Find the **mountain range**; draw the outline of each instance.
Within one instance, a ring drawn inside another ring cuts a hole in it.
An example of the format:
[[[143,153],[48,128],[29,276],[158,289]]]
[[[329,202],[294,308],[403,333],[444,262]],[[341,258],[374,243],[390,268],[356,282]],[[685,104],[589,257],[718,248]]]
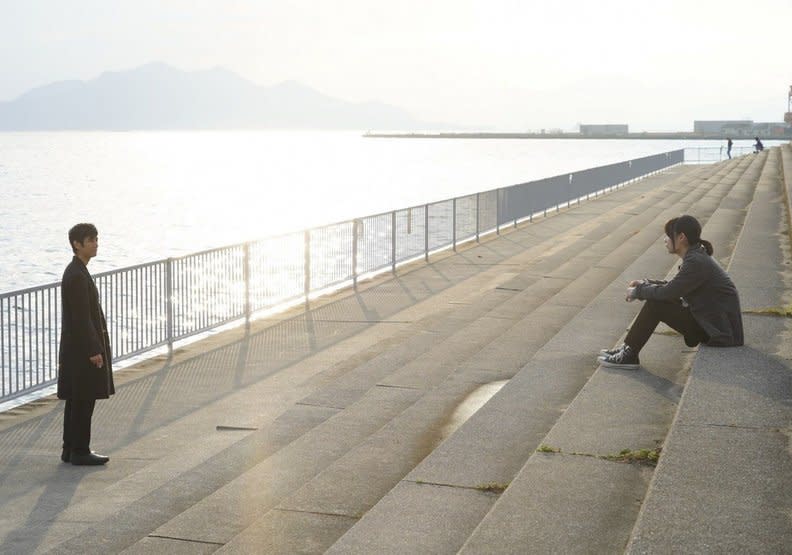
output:
[[[0,103],[0,130],[109,130],[220,129],[375,129],[410,130],[446,127],[419,121],[402,109],[379,102],[352,103],[328,96],[295,81],[288,81],[269,87],[260,86],[223,68],[195,71],[183,71],[163,63],[154,62],[128,71],[106,72],[90,81],[73,80],[56,82],[30,90],[14,100]]]

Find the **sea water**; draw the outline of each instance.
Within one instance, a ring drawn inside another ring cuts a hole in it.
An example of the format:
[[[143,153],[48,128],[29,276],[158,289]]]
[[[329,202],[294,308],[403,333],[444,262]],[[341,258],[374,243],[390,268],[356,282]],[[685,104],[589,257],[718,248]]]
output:
[[[724,147],[723,142],[658,140],[390,139],[364,138],[361,132],[295,131],[171,131],[163,132],[56,132],[0,133],[0,293],[58,281],[71,256],[66,231],[77,222],[93,222],[99,229],[99,254],[90,266],[94,273],[150,261],[487,190],[684,147]],[[735,141],[735,147],[749,145],[751,141]]]

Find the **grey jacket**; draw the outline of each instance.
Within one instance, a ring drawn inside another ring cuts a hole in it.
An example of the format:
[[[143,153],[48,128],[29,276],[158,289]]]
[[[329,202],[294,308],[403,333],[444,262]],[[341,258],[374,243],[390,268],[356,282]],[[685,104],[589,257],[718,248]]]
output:
[[[676,276],[669,282],[651,281],[637,286],[635,292],[637,299],[687,303],[693,317],[709,337],[706,344],[712,346],[736,346],[743,345],[744,338],[740,304],[737,290],[731,279],[715,259],[710,256],[700,243],[691,247],[685,255]]]

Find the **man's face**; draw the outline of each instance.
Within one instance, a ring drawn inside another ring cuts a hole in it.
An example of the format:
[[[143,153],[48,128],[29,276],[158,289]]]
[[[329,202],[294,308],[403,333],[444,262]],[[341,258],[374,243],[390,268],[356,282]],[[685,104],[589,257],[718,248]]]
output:
[[[79,241],[74,241],[73,244],[75,251],[75,255],[82,259],[89,259],[96,256],[98,248],[98,237],[91,237],[84,239],[81,244]]]

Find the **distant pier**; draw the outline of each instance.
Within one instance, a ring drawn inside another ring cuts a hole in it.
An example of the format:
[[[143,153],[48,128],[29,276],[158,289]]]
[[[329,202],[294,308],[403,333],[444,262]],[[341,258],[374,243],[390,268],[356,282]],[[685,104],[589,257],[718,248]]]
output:
[[[486,132],[468,132],[408,133],[366,132],[363,137],[370,138],[405,138],[428,139],[599,139],[632,139],[655,140],[726,140],[728,136],[720,134],[705,134],[686,132],[649,132],[617,134],[548,133]],[[792,140],[792,136],[773,136],[772,135],[758,135],[761,140]],[[732,136],[733,139],[753,140],[753,137],[744,137]]]

